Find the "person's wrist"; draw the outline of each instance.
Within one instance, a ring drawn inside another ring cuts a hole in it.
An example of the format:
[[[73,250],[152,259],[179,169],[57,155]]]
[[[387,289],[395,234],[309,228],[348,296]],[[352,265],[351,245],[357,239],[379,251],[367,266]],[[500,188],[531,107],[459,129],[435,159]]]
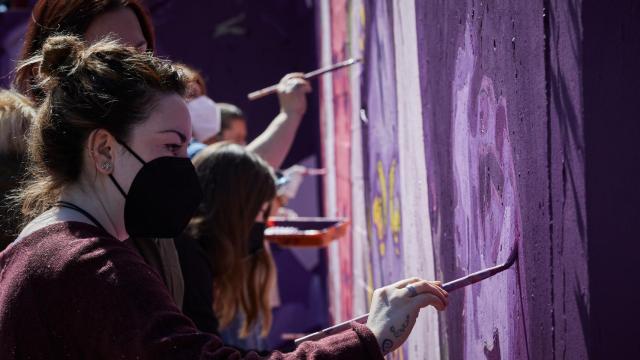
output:
[[[357,322],[352,322],[351,327],[357,334],[360,339],[368,350],[367,351],[370,359],[375,359],[384,360],[385,353],[384,355],[379,344],[377,332],[373,331],[370,325]]]
[[[281,108],[280,113],[281,114],[286,117],[292,119],[301,119],[304,115],[306,111],[304,110],[297,110],[293,109]]]
[[[378,345],[379,349],[382,351],[383,355],[385,355],[389,352],[389,348],[385,350],[384,346],[390,347],[389,346],[388,341],[385,342],[386,339],[383,339],[383,329],[378,328],[372,324],[367,323],[366,325],[367,327],[371,332],[374,336]]]

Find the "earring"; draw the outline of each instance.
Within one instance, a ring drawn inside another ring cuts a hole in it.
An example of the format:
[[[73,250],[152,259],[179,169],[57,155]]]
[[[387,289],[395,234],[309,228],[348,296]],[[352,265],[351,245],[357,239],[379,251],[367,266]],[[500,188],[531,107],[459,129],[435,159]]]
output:
[[[105,162],[101,164],[101,169],[105,171],[110,171],[112,167],[112,164],[109,162]]]

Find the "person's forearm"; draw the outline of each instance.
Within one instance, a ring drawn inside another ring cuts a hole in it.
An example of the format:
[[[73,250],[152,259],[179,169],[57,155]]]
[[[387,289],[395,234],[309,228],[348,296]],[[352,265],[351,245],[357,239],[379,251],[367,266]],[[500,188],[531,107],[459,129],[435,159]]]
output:
[[[262,133],[247,146],[247,149],[258,154],[275,169],[279,169],[284,161],[292,145],[303,115],[297,114],[288,114],[282,111],[274,119],[263,133]]]

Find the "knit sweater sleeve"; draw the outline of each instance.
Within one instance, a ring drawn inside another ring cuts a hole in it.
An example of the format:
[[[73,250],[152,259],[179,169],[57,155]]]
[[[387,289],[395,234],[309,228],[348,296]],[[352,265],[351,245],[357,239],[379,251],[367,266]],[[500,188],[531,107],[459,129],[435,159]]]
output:
[[[375,337],[365,325],[353,324],[352,329],[317,342],[311,342],[300,345],[294,352],[285,354],[276,352],[264,357],[251,352],[242,354],[233,348],[225,347],[217,336],[198,331],[191,320],[183,315],[175,305],[158,275],[131,249],[113,238],[112,241],[98,240],[83,248],[76,256],[63,266],[60,276],[53,282],[50,290],[66,294],[67,304],[61,304],[52,322],[65,325],[57,329],[66,339],[70,349],[82,352],[80,358],[183,359],[382,359]]]

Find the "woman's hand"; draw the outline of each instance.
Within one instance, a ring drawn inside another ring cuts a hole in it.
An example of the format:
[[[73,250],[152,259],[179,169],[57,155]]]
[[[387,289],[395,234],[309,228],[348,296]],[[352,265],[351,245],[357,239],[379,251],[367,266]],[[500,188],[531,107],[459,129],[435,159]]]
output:
[[[382,351],[385,355],[399,347],[408,337],[415,323],[421,308],[429,306],[433,306],[440,311],[444,310],[448,304],[448,293],[442,289],[439,281],[427,281],[417,278],[409,278],[374,291],[367,325],[376,337]]]
[[[310,84],[304,77],[304,73],[291,73],[284,76],[281,80],[278,86],[278,96],[281,108],[281,112],[291,116],[297,116],[302,117],[306,111],[307,107],[307,103],[306,94],[312,91]]]

